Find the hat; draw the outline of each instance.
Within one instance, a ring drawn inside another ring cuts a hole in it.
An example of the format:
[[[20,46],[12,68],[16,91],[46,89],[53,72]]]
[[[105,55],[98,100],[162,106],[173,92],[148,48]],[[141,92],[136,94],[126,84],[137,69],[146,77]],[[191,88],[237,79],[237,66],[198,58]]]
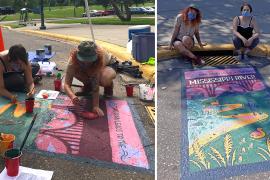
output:
[[[97,60],[97,55],[96,51],[97,47],[95,43],[92,41],[83,41],[79,44],[78,49],[77,58],[79,61],[88,62],[93,62]]]
[[[193,4],[191,4],[188,6],[194,8],[198,9],[197,5],[192,3]]]

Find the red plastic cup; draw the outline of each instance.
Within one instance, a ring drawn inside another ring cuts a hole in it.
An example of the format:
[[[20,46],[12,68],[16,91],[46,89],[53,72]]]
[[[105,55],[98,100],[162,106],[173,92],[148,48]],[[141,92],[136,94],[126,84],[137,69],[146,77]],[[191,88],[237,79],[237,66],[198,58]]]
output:
[[[133,95],[133,87],[135,86],[131,85],[127,85],[125,86],[126,88],[126,93],[128,97],[132,97]]]
[[[28,98],[26,99],[25,100],[25,105],[27,114],[28,113],[32,113],[33,111],[35,99],[33,98]]]
[[[7,175],[12,177],[17,176],[19,171],[20,161],[22,154],[22,152],[18,149],[10,149],[5,152],[5,166],[7,171]]]
[[[61,80],[56,80],[54,81],[55,91],[61,91],[61,84],[62,84]]]

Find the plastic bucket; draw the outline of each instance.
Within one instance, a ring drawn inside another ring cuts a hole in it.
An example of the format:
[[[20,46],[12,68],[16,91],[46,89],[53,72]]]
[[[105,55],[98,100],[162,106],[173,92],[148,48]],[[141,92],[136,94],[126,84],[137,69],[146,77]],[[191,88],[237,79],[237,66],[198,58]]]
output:
[[[154,100],[155,92],[155,88],[153,88],[149,85],[145,84],[139,84],[139,97],[141,100],[148,101],[152,101]]]

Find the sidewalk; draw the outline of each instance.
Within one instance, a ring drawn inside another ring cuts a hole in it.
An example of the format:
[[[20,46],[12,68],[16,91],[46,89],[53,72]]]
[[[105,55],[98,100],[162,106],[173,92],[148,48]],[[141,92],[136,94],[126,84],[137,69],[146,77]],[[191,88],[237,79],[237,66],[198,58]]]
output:
[[[99,40],[118,45],[124,47],[126,47],[128,40],[128,28],[133,25],[92,25],[93,28],[95,39]],[[45,30],[40,30],[43,32],[51,33],[55,33],[70,36],[75,36],[87,38],[92,38],[89,25],[85,24],[62,24],[46,23],[45,25],[47,29]],[[39,30],[40,24],[39,22],[36,26],[29,26],[17,29],[19,30],[23,30],[27,29],[32,30]],[[154,26],[151,26],[151,30],[153,33],[155,29]]]
[[[203,15],[202,25],[201,23],[200,30],[201,40],[210,44],[215,44],[232,43],[232,21],[235,16],[240,15],[240,11],[241,1],[233,0],[216,1],[216,0],[199,1],[197,0],[180,0],[174,0],[162,1],[158,0],[158,24],[157,22],[158,30],[158,45],[168,45],[170,41],[171,35],[173,28],[176,15],[183,9],[192,3],[196,5],[201,11]],[[260,42],[270,44],[270,10],[264,8],[270,5],[268,0],[254,1],[256,0],[249,0],[249,2],[253,8],[253,14],[256,19],[262,34],[261,33]]]

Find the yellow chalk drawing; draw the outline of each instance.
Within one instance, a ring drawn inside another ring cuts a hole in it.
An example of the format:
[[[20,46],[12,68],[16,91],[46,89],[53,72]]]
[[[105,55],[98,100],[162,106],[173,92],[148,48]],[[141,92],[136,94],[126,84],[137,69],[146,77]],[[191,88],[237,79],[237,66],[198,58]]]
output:
[[[24,104],[18,103],[16,103],[17,107],[16,105],[16,109],[15,109],[13,114],[15,118],[16,116],[16,118],[20,117],[26,113],[26,109]]]
[[[226,134],[225,138],[224,139],[224,145],[225,151],[227,162],[228,164],[229,162],[230,154],[232,150],[232,142],[230,134]]]
[[[265,148],[258,147],[258,149],[262,151],[264,153],[258,152],[256,153],[261,156],[264,160],[268,160],[270,157],[270,140],[268,137],[266,141],[267,146],[267,150],[263,149]],[[265,155],[266,153],[267,157]]]
[[[17,118],[18,118],[22,116],[26,113],[25,105],[20,103],[17,103],[15,104],[10,103],[5,105],[1,107],[0,108],[0,115],[1,115],[5,112],[13,105],[17,106],[16,107],[13,113],[13,116]]]
[[[230,111],[236,109],[241,108],[244,106],[241,104],[225,104],[221,106],[225,107],[223,108],[218,112],[223,112]]]
[[[234,115],[224,116],[220,116],[223,118],[228,118],[233,119],[235,120],[225,122],[211,132],[208,133],[201,136],[198,140],[199,143],[202,147],[212,141],[218,137],[231,131],[257,122],[265,120],[269,117],[268,114],[264,113],[258,114],[260,113],[245,113],[243,114]],[[189,147],[189,155],[192,155],[194,152],[191,144]]]
[[[202,149],[201,150],[201,145],[197,142],[199,141],[195,141],[193,144],[193,146],[192,146],[194,150],[195,154],[196,157],[199,163],[202,164],[205,169],[209,169],[210,168],[210,164],[206,161],[206,156]]]
[[[10,104],[7,104],[1,107],[0,110],[0,116],[2,114],[14,104],[8,103]]]
[[[233,154],[232,151],[233,149],[233,144],[232,139],[230,134],[226,134],[224,138],[224,146],[225,156],[222,155],[216,148],[212,147],[210,147],[212,153],[209,153],[205,154],[202,147],[198,141],[198,140],[195,141],[192,147],[194,151],[195,156],[197,160],[198,161],[190,160],[190,161],[200,168],[201,170],[202,168],[202,167],[206,169],[210,169],[211,165],[209,161],[207,161],[206,155],[207,155],[219,165],[219,167],[225,166],[234,165],[236,158],[236,150],[233,151]],[[231,157],[231,153],[232,153],[232,156]]]
[[[232,158],[232,163],[231,161],[232,166],[233,166],[236,159],[236,150],[234,150]]]

